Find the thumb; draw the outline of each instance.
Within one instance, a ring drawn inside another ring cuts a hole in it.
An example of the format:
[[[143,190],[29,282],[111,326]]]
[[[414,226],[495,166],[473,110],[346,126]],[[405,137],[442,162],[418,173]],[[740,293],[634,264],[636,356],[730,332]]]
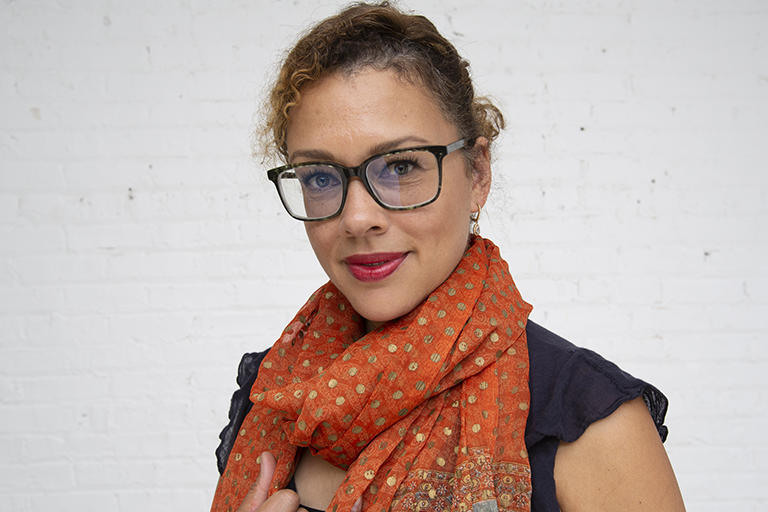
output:
[[[267,500],[269,489],[276,466],[276,461],[273,455],[269,452],[264,451],[259,457],[260,463],[260,469],[258,477],[256,481],[252,486],[241,504],[239,510],[246,512],[255,510]]]

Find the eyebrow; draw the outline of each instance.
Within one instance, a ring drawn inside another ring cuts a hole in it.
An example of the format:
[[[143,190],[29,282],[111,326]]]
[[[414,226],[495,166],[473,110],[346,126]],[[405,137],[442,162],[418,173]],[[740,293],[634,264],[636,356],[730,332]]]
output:
[[[405,143],[428,144],[426,139],[413,135],[407,136],[375,144],[368,149],[368,155],[372,156],[377,154],[384,153],[398,149],[403,148]],[[328,151],[321,149],[299,149],[289,155],[288,161],[291,162],[298,158],[302,158],[314,160],[335,161],[334,156]]]

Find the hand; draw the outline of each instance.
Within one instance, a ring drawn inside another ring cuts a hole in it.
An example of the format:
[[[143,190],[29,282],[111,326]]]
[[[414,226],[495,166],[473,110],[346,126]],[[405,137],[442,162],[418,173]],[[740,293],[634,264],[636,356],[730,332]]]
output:
[[[261,455],[260,471],[257,480],[246,495],[237,511],[238,512],[297,512],[299,504],[299,500],[298,496],[294,491],[286,489],[280,490],[267,499],[268,493],[276,465],[276,461],[273,455],[269,452],[264,451]],[[302,507],[301,511],[306,512]]]

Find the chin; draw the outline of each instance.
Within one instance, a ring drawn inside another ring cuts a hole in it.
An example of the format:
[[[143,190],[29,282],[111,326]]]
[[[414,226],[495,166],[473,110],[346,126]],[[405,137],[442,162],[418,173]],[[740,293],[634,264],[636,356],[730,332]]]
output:
[[[370,302],[367,307],[355,308],[356,311],[365,319],[369,322],[372,322],[378,324],[382,324],[400,317],[407,313],[409,311],[391,310],[387,308],[372,308]]]
[[[410,313],[423,300],[403,302],[392,297],[390,293],[381,297],[373,298],[360,297],[354,301],[350,301],[356,312],[370,323],[380,324],[394,320]]]

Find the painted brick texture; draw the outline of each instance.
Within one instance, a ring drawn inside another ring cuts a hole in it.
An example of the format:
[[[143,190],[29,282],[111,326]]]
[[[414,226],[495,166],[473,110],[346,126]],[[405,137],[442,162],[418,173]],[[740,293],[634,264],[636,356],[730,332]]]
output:
[[[281,53],[310,22],[338,10],[339,2],[189,1],[4,1],[0,8],[0,510],[207,510],[217,479],[213,452],[224,424],[240,354],[268,346],[312,290],[325,280],[300,227],[284,213],[258,159],[249,154],[254,115]],[[412,0],[407,6],[429,15],[470,61],[478,89],[499,101],[509,124],[495,151],[495,185],[480,226],[501,248],[524,296],[534,305],[533,319],[660,387],[670,398],[668,450],[689,510],[764,510],[768,505],[768,413],[768,266],[768,4],[761,1],[500,1]]]

